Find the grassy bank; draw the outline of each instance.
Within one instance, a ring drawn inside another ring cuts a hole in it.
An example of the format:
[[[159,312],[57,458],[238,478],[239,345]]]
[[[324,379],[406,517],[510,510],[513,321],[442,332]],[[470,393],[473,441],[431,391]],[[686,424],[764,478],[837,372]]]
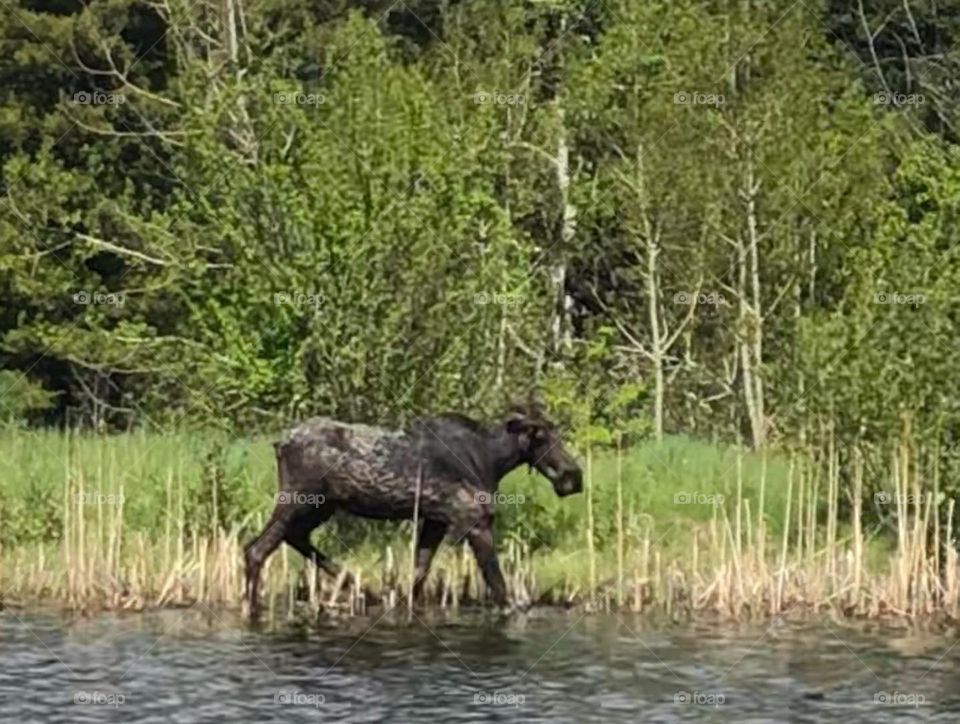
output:
[[[684,613],[704,610],[737,617],[824,610],[856,615],[957,613],[958,595],[952,539],[952,502],[932,493],[937,483],[917,475],[906,447],[879,474],[856,462],[845,467],[832,449],[815,459],[799,455],[755,455],[680,438],[627,450],[585,454],[586,494],[557,500],[547,480],[518,470],[504,482],[497,520],[502,564],[514,597],[537,602]],[[11,430],[0,435],[0,590],[6,603],[44,599],[83,609],[203,604],[238,606],[242,587],[241,548],[271,511],[276,487],[272,450],[266,440],[238,441],[215,436],[131,434],[105,437]],[[343,516],[315,533],[316,545],[354,573],[367,595],[344,589],[343,582],[304,573],[300,556],[284,547],[268,564],[263,595],[281,612],[302,598],[328,609],[355,610],[375,600],[388,603],[405,599],[410,584],[411,523],[370,523]],[[483,588],[470,554],[463,545],[445,545],[436,559],[427,592],[433,602],[448,607],[483,598]],[[865,522],[877,489],[891,496],[891,528],[869,527]]]

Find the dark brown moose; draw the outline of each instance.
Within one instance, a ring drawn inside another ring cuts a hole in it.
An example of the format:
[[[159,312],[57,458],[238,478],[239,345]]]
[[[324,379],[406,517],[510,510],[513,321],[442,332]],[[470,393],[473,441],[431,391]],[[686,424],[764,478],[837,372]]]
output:
[[[256,617],[260,572],[266,558],[284,541],[332,576],[340,569],[310,542],[310,533],[338,510],[371,519],[413,519],[416,504],[421,525],[417,545],[414,596],[419,597],[435,552],[445,536],[468,540],[493,600],[501,606],[507,602],[507,592],[494,547],[492,504],[502,477],[524,463],[548,477],[559,497],[582,491],[582,472],[562,443],[550,421],[534,406],[513,409],[503,422],[486,426],[462,415],[447,414],[418,422],[402,432],[315,417],[293,429],[275,447],[278,466],[279,488],[275,509],[261,534],[246,547],[246,600],[250,617]]]

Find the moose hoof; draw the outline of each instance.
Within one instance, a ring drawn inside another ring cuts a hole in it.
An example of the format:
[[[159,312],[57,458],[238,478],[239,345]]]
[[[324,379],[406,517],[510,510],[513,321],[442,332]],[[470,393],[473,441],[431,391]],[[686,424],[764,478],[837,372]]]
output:
[[[260,610],[259,606],[254,606],[244,605],[242,611],[242,616],[251,624],[257,624],[260,620]]]
[[[525,613],[531,608],[531,601],[524,599],[514,599],[507,603],[503,608],[504,612],[510,614]]]

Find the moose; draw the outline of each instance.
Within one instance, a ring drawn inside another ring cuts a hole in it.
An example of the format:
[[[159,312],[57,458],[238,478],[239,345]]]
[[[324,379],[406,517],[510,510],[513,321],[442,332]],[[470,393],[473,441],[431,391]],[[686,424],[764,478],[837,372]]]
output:
[[[330,575],[339,575],[339,567],[309,541],[311,533],[339,509],[364,518],[400,520],[417,518],[422,522],[417,538],[413,596],[419,600],[433,557],[445,536],[468,541],[493,602],[500,606],[507,604],[507,591],[494,546],[492,504],[503,476],[524,463],[550,480],[558,497],[582,491],[582,470],[566,450],[554,426],[536,404],[512,408],[501,422],[486,425],[454,412],[420,421],[400,431],[358,424],[349,424],[324,417],[312,418],[289,431],[280,442],[274,444],[278,469],[278,491],[275,507],[263,531],[245,547],[247,609],[251,618],[256,618],[260,570],[268,557],[283,541]]]

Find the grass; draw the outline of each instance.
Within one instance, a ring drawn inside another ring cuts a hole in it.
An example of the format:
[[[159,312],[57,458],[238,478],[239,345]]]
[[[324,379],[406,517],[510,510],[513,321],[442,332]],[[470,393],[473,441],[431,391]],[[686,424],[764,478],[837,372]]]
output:
[[[919,476],[906,443],[873,480],[857,457],[843,465],[830,445],[817,457],[748,453],[679,437],[618,452],[586,453],[586,493],[559,500],[546,480],[520,469],[504,480],[496,516],[501,560],[513,596],[522,600],[597,608],[657,609],[675,614],[708,611],[739,618],[826,609],[848,615],[957,614],[956,554],[952,544],[952,502],[928,493],[919,504],[917,496],[938,483]],[[109,436],[11,430],[0,435],[0,594],[7,605],[44,598],[76,609],[127,608],[193,604],[239,606],[242,587],[241,545],[257,532],[271,510],[276,486],[273,453],[267,440],[239,441],[213,435],[152,436],[140,433]],[[299,556],[285,547],[268,562],[263,595],[277,612],[294,610],[304,598],[311,609],[358,611],[371,601],[389,605],[406,599],[411,577],[411,523],[372,523],[344,517],[322,527],[315,535],[317,546],[354,573],[366,595],[329,578],[305,573]],[[472,557],[463,545],[446,544],[437,557],[426,592],[436,605],[456,606],[485,596]],[[902,497],[890,535],[866,529],[865,491],[888,488]]]

